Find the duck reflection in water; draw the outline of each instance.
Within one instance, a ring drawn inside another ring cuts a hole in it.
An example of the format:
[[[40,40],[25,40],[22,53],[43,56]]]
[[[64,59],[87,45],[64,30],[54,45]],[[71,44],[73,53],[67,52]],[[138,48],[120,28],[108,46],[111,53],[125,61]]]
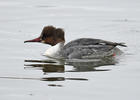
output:
[[[63,60],[58,60],[54,59],[48,60],[50,59],[44,60],[25,60],[25,63],[28,63],[24,65],[26,66],[25,69],[36,68],[34,69],[37,69],[42,70],[44,74],[53,73],[57,73],[74,72],[88,72],[90,71],[95,72],[99,71],[97,72],[104,71],[108,71],[111,69],[101,69],[102,67],[100,66],[111,65],[115,65],[117,63],[117,59],[114,57],[104,57],[106,58],[98,59],[79,59]],[[44,77],[39,79],[39,80],[44,81],[62,81],[71,80],[84,81],[88,81],[88,79],[87,78],[67,77],[58,77],[60,76],[52,77],[45,77],[47,76]],[[53,84],[48,84],[48,86],[55,87],[63,87],[63,85]],[[71,66],[71,69],[67,69],[67,67],[68,67]],[[97,68],[100,67],[100,69]]]
[[[25,69],[33,68],[41,70],[45,73],[43,74],[52,73],[62,73],[66,72],[65,69],[65,65],[61,63],[64,63],[64,61],[59,61],[61,60],[58,61],[54,60],[56,61],[50,60],[25,60],[26,63],[28,62],[33,63],[31,62],[36,62],[37,64],[25,64],[26,68],[25,66]],[[44,81],[58,81],[73,80],[86,81],[89,79],[83,78],[72,78],[58,77],[44,77],[39,80]],[[54,84],[49,84],[49,86],[57,86]]]
[[[25,60],[26,63],[32,63],[30,64],[25,64],[26,67],[24,68],[31,68],[40,69],[45,73],[43,74],[57,72],[61,73],[68,72],[80,72],[95,71],[109,71],[109,69],[100,69],[102,68],[98,69],[97,67],[98,67],[106,65],[115,65],[117,62],[115,58],[113,57],[106,57],[108,58],[96,59],[89,59],[85,60],[84,58],[84,60],[80,59],[67,60],[63,61],[65,60]],[[72,68],[68,70],[66,70],[68,66],[71,66]]]

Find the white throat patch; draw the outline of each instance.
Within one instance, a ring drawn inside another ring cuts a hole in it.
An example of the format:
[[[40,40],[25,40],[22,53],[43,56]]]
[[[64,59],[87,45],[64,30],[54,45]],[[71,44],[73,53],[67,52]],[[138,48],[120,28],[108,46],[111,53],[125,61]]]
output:
[[[47,49],[43,55],[54,58],[59,58],[61,56],[60,53],[61,49],[62,50],[64,46],[64,42],[59,42],[61,43],[58,43],[55,45]]]

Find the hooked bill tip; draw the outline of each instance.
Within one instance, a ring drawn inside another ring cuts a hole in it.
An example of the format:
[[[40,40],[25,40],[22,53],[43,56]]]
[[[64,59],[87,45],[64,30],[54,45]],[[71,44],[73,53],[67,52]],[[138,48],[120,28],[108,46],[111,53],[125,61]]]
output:
[[[24,43],[27,43],[29,41],[24,41]]]
[[[24,41],[25,44],[27,41]]]
[[[24,43],[31,42],[33,41],[28,40],[26,41],[24,41]]]

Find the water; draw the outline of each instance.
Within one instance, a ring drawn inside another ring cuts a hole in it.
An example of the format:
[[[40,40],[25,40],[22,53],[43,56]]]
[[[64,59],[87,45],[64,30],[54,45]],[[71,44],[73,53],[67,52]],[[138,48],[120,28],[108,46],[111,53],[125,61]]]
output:
[[[139,63],[140,57],[140,34],[140,0],[115,0],[111,1],[107,0],[69,0],[35,0],[13,0],[15,1],[7,0],[0,0],[0,51],[0,100],[12,100],[16,99],[25,100],[30,100],[32,99],[37,100],[41,99],[54,100],[72,100],[70,99],[91,100],[95,99],[98,100],[139,100],[140,98],[140,90],[139,86],[140,82],[140,67],[139,69],[140,61]],[[126,48],[119,47],[123,52],[124,50],[124,54],[117,62],[112,62],[108,65],[104,66],[100,66],[100,61],[97,61],[97,63],[80,61],[77,63],[70,62],[73,66],[68,64],[64,65],[64,62],[48,60],[49,59],[41,55],[50,46],[42,44],[24,44],[23,41],[39,36],[42,28],[47,25],[53,25],[57,27],[63,27],[66,33],[66,42],[82,37],[88,37],[99,38],[112,41],[119,42],[123,42],[127,43],[128,47]],[[45,60],[46,62],[42,62]]]

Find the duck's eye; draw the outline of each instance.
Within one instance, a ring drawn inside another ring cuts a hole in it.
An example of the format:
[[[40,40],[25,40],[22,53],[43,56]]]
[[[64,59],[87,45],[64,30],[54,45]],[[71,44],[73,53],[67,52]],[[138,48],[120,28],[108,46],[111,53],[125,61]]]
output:
[[[51,37],[51,34],[44,34],[42,35],[41,36],[42,41],[43,40],[47,38]]]

